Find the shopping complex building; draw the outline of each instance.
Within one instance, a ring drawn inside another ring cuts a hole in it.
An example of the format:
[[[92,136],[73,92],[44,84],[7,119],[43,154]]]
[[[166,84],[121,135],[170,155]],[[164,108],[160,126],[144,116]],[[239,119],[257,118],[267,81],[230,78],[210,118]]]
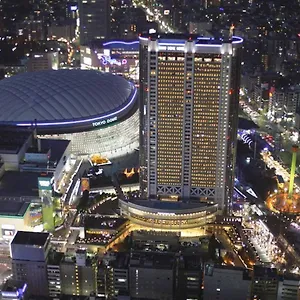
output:
[[[98,153],[110,159],[119,156],[132,152],[138,147],[138,139],[139,117],[137,110],[137,89],[134,84],[119,76],[92,70],[51,70],[47,71],[20,74],[0,81],[0,106],[6,108],[0,112],[0,125],[5,125],[16,128],[36,128],[38,136],[54,139],[63,139],[71,141],[70,152],[76,156],[93,154]]]
[[[88,45],[81,46],[81,69],[90,69],[99,70],[104,72],[108,72],[121,75],[132,79],[136,81],[139,79],[139,40],[131,41],[112,40],[103,42],[101,41],[96,41]]]
[[[168,202],[153,200],[139,200],[131,201],[119,200],[120,211],[122,215],[127,217],[132,223],[147,227],[168,230],[180,230],[192,228],[198,228],[207,224],[215,221],[218,208],[217,204],[196,203],[172,202]]]

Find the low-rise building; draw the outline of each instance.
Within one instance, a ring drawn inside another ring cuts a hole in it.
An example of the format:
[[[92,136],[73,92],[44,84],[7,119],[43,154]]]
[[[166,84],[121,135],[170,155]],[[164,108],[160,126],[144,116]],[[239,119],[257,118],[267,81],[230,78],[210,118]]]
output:
[[[25,231],[31,231],[32,227],[30,213],[30,202],[14,201],[5,200],[1,199],[0,202],[0,225],[1,229],[0,234],[0,238],[9,240],[13,238],[15,234],[18,230]]]
[[[25,300],[29,299],[28,296],[27,284],[26,282],[9,279],[5,282],[1,288],[0,294],[2,300]]]

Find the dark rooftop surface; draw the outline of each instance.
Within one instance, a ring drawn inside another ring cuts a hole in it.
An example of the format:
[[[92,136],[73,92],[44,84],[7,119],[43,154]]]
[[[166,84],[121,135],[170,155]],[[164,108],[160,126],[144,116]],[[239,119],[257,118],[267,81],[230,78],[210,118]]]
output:
[[[201,255],[192,254],[190,255],[185,255],[179,258],[181,259],[183,264],[181,265],[185,268],[183,269],[192,270],[196,270],[200,271],[202,266],[202,259]]]
[[[271,268],[255,265],[254,268],[254,276],[256,277],[273,278],[277,278],[278,275],[277,270],[276,268]]]
[[[50,149],[51,149],[51,155],[50,160],[53,161],[59,161],[63,155],[70,142],[69,140],[48,139],[47,139],[41,139],[41,148],[45,150]]]
[[[18,231],[17,232],[17,233],[13,239],[12,242],[12,244],[20,244],[31,245],[44,246],[49,236],[49,233],[32,232]]]
[[[41,143],[41,153],[47,153],[50,148],[51,152],[50,161],[59,161],[64,153],[70,142],[69,140],[55,139],[40,139]],[[27,150],[27,153],[38,153],[38,151],[37,147],[32,147]]]
[[[128,253],[124,252],[120,252],[116,253],[116,259],[111,261],[110,264],[113,268],[127,268],[129,263],[129,258],[130,258]]]
[[[64,253],[60,252],[57,252],[52,250],[52,251],[49,252],[48,259],[48,264],[51,265],[59,265],[59,263],[63,260],[64,256]]]
[[[3,174],[0,180],[0,197],[27,197],[25,196],[34,197],[38,197],[38,177],[40,177],[39,173],[30,172],[8,171]]]
[[[19,130],[13,129],[9,127],[2,127],[0,130],[0,153],[11,153],[16,154],[22,146],[32,133],[32,130],[28,129],[22,129],[20,128]]]
[[[238,128],[241,129],[249,130],[252,129],[258,129],[259,127],[258,125],[251,120],[248,120],[244,118],[240,117],[239,116],[238,123]]]
[[[0,200],[0,215],[11,216],[18,216],[22,217],[24,215],[28,208],[30,204],[29,202],[10,201],[8,200]]]
[[[3,291],[8,291],[6,292],[13,291],[17,291],[18,289],[22,289],[24,287],[25,283],[25,282],[17,280],[10,279],[6,281],[1,289]]]
[[[175,257],[173,253],[169,253],[147,252],[143,252],[135,251],[131,253],[130,262],[130,266],[137,266],[147,268],[147,267],[161,269],[172,269],[174,265],[175,261]]]

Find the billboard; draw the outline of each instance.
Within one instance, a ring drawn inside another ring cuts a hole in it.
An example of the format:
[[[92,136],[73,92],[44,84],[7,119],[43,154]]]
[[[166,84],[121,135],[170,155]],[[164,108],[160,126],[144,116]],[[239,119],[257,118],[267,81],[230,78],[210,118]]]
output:
[[[42,191],[47,190],[51,190],[52,192],[51,178],[49,177],[38,177],[38,187],[39,191],[44,190]]]

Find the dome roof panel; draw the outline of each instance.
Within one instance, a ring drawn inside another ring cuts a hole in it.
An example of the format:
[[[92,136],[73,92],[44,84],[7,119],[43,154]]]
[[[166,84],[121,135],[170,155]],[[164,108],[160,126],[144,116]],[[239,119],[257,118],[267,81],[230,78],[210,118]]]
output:
[[[45,121],[51,122],[68,120],[69,121],[101,116],[125,105],[133,91],[131,83],[119,76],[108,73],[103,73],[92,70],[48,70],[39,72],[23,73],[0,81],[0,107],[5,108],[0,110],[0,123],[21,122]]]

